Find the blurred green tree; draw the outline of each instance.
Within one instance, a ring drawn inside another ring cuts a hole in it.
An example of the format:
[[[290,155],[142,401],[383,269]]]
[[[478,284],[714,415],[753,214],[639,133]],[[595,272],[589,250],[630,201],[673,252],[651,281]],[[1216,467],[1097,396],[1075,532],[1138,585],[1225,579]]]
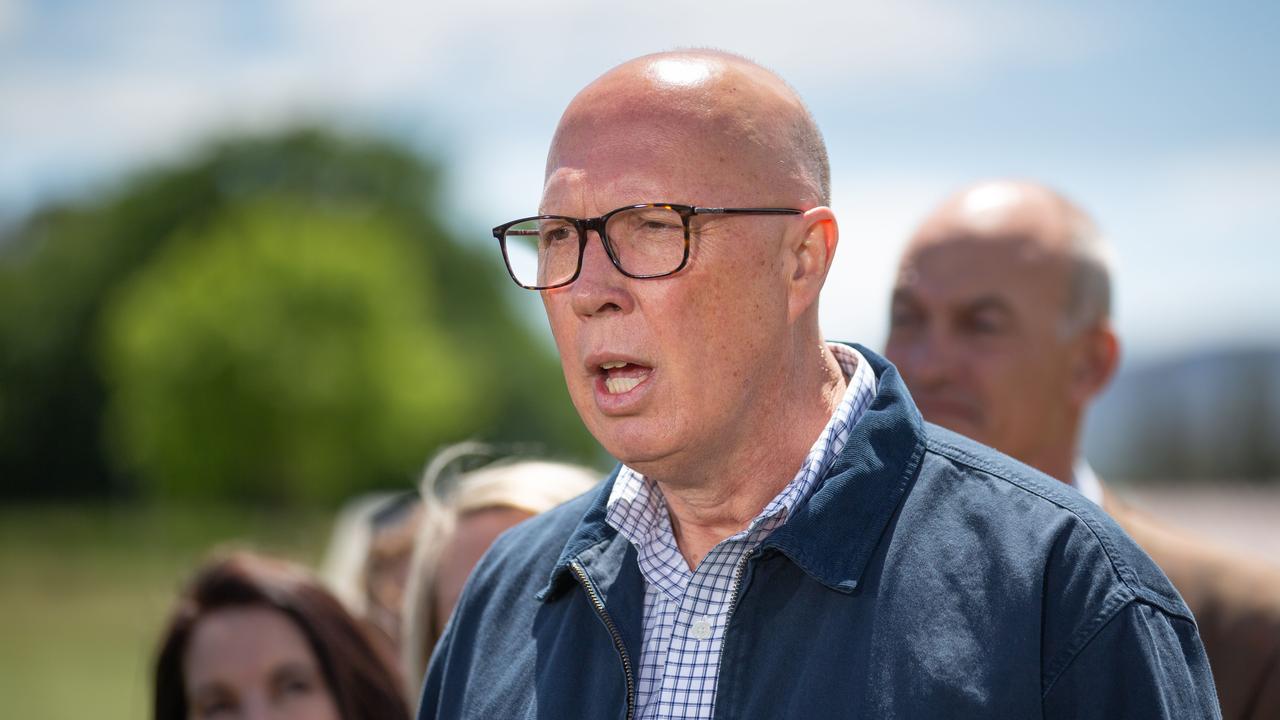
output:
[[[374,215],[331,207],[300,207],[289,201],[264,200],[231,213],[202,232],[177,239],[150,261],[106,308],[104,332],[110,437],[127,467],[135,467],[164,495],[339,499],[360,484],[409,475],[422,460],[423,439],[438,443],[484,431],[494,409],[477,401],[479,379],[468,374],[444,329],[428,315],[424,282],[407,237]]]
[[[452,241],[439,221],[437,168],[392,142],[304,129],[282,134],[217,142],[185,163],[144,173],[85,203],[42,208],[0,242],[0,491],[8,496],[99,495],[158,489],[168,495],[328,499],[375,485],[404,485],[437,444],[464,437],[534,443],[554,455],[593,460],[599,453],[565,398],[552,352],[513,312],[501,265],[487,245],[474,248]]]

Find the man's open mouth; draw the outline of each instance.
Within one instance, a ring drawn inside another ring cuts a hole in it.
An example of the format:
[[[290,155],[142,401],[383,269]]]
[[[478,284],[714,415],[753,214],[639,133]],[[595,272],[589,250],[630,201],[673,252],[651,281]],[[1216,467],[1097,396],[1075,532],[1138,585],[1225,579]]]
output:
[[[620,361],[612,361],[600,364],[600,370],[604,379],[604,385],[608,393],[614,395],[622,394],[630,391],[644,381],[652,373],[652,368],[641,365]]]

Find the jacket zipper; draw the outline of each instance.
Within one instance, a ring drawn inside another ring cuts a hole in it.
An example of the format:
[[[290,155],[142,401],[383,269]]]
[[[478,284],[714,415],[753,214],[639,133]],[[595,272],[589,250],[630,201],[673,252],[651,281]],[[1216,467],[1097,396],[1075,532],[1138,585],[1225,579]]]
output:
[[[590,580],[584,568],[575,560],[570,567],[587,593],[599,616],[612,636],[613,641],[621,659],[625,676],[627,697],[626,720],[632,720],[634,711],[634,700],[635,686],[632,667],[626,648],[616,627],[606,610],[594,585]]]
[[[743,553],[735,568],[728,612],[726,616],[724,637],[722,637],[717,662],[716,675],[716,695],[718,700],[720,680],[724,654],[724,649],[728,639],[728,628],[736,608],[742,577],[743,571],[749,558],[755,551],[751,550]]]

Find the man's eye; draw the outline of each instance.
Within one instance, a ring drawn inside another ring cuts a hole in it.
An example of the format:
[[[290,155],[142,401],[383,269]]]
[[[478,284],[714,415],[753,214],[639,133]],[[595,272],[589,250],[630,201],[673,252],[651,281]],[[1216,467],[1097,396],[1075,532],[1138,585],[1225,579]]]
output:
[[[660,235],[683,234],[683,223],[679,214],[669,210],[654,209],[627,216],[622,224],[628,232],[643,235]]]
[[[542,243],[548,245],[562,243],[571,239],[574,234],[573,228],[566,226],[559,226],[557,227],[546,228],[541,231],[540,236]]]
[[[890,314],[890,323],[893,328],[909,328],[919,326],[923,321],[923,316],[918,312],[912,309],[904,308],[892,308]]]
[[[969,318],[965,325],[967,330],[972,334],[987,335],[999,334],[1004,332],[1006,328],[1006,324],[1002,319],[985,315],[977,315]]]

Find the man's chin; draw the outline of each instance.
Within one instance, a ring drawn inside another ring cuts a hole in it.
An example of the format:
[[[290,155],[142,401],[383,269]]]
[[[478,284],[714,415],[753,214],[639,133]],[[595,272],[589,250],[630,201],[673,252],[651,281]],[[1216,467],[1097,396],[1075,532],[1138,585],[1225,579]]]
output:
[[[590,429],[594,437],[610,455],[624,464],[646,475],[668,463],[675,451],[673,440],[665,430],[667,426],[644,418],[632,416],[628,417],[599,417]]]

